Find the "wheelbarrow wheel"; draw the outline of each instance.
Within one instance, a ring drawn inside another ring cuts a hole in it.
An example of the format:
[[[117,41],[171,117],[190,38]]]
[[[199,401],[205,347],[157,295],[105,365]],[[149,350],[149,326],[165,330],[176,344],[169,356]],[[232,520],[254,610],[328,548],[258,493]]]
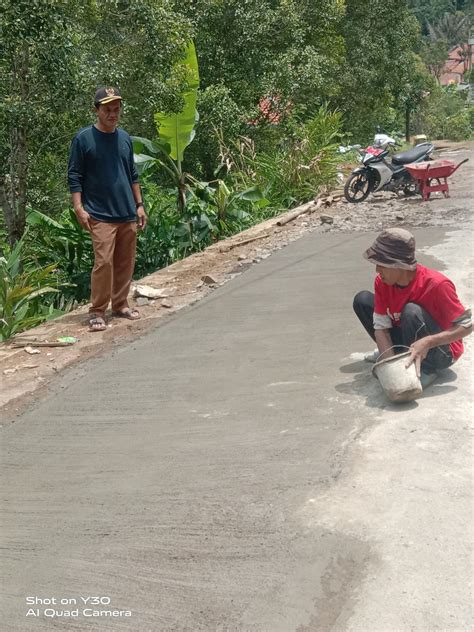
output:
[[[372,188],[371,180],[366,172],[359,172],[351,175],[347,181],[344,188],[344,192],[346,200],[351,203],[359,203],[364,201],[368,196]]]

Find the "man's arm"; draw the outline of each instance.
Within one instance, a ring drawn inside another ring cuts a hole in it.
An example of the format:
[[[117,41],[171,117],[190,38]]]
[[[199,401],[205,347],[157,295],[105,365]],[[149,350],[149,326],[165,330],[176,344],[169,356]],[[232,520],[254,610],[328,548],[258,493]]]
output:
[[[384,354],[382,359],[385,359],[395,355],[394,349],[390,349],[393,345],[393,344],[389,329],[375,329],[375,338],[380,354]]]
[[[84,176],[84,166],[83,153],[77,135],[72,141],[68,165],[68,183],[72,198],[72,202],[76,216],[81,226],[87,231],[91,232],[90,220],[90,216],[84,208],[82,204],[82,188]]]
[[[467,327],[459,324],[455,324],[449,329],[432,335],[426,336],[414,342],[411,346],[411,356],[407,362],[407,366],[415,362],[417,374],[419,377],[421,373],[421,363],[426,357],[430,349],[435,347],[449,344],[457,340],[464,338],[472,333],[472,324]]]
[[[137,219],[138,227],[143,230],[145,228],[147,221],[147,217],[144,209],[141,192],[140,185],[137,181],[132,184],[132,189],[134,197],[137,207]]]
[[[72,198],[72,202],[76,216],[80,224],[83,228],[89,232],[91,231],[90,220],[90,216],[88,212],[84,208],[82,205],[82,193],[77,191],[71,193]]]

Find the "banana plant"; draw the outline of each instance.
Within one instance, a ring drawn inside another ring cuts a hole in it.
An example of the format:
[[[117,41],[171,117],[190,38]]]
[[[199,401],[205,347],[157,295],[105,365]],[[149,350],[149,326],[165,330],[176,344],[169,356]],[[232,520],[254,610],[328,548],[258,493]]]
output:
[[[25,233],[22,239],[18,241],[14,248],[3,257],[0,257],[0,341],[6,340],[15,334],[38,324],[61,313],[54,309],[51,304],[47,305],[40,297],[57,293],[58,289],[48,284],[54,279],[55,264],[40,268],[33,267],[27,270],[22,269],[22,250],[24,243]]]
[[[190,176],[190,179],[193,184],[193,193],[199,198],[215,206],[218,219],[225,221],[228,219],[235,220],[241,220],[248,217],[248,213],[242,209],[242,202],[251,202],[261,208],[266,206],[270,203],[264,196],[259,186],[254,186],[241,191],[231,191],[221,178],[211,182],[202,182],[195,179]]]
[[[139,171],[149,165],[154,163],[163,168],[171,177],[178,191],[178,210],[183,213],[186,203],[186,175],[182,169],[183,154],[186,148],[192,141],[195,135],[195,126],[198,121],[197,102],[197,97],[199,85],[199,76],[198,63],[194,43],[190,42],[187,46],[182,60],[178,63],[180,70],[184,69],[187,88],[181,95],[184,103],[182,110],[177,113],[156,113],[154,118],[160,140],[154,143],[139,137],[133,137],[136,164]],[[152,153],[151,157],[148,153],[143,153],[145,149]]]

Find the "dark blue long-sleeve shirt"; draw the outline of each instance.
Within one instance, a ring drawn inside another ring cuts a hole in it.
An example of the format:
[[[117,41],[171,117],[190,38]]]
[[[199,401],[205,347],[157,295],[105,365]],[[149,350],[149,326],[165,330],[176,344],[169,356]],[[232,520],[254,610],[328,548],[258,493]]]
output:
[[[136,210],[132,184],[138,182],[138,176],[133,158],[133,146],[129,135],[119,127],[112,133],[102,132],[92,125],[79,131],[72,142],[68,168],[68,180],[70,192],[81,192],[82,203],[86,211],[96,220],[106,222],[127,222],[136,220]]]

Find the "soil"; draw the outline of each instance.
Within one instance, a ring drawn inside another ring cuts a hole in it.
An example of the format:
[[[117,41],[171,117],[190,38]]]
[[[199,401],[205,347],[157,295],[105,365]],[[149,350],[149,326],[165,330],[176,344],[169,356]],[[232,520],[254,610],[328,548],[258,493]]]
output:
[[[457,163],[468,157],[472,161],[462,167],[448,180],[452,197],[446,199],[439,193],[433,193],[431,201],[423,202],[419,194],[411,198],[398,197],[390,193],[382,193],[371,196],[361,204],[350,204],[345,201],[340,189],[318,202],[309,202],[296,210],[301,213],[294,218],[295,209],[211,246],[207,249],[133,283],[132,290],[137,284],[163,289],[168,296],[145,303],[143,299],[131,298],[130,305],[139,309],[142,319],[133,322],[125,319],[109,318],[106,331],[88,332],[86,306],[48,323],[17,336],[13,340],[0,345],[0,408],[11,420],[45,389],[53,383],[65,368],[79,361],[106,353],[113,347],[144,333],[177,311],[199,300],[234,277],[311,231],[330,232],[377,231],[389,226],[451,226],[460,224],[470,219],[472,211],[470,200],[474,153],[474,143],[449,143],[437,142],[438,154]],[[78,339],[73,345],[61,347],[34,346],[39,343],[54,342],[61,336],[72,336]],[[22,348],[13,348],[12,342],[28,343],[40,353],[29,354]]]

